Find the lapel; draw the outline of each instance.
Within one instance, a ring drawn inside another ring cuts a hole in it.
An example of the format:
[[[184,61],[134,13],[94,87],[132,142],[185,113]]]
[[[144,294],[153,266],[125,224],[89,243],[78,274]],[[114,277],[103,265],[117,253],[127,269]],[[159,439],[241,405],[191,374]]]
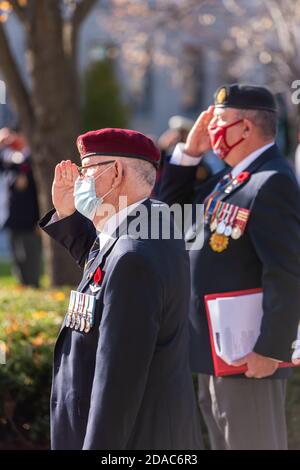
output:
[[[242,171],[252,174],[256,172],[263,165],[271,160],[281,158],[281,155],[278,148],[276,144],[275,144],[260,155],[249,165]],[[248,178],[246,181],[239,185],[235,187],[228,193],[225,192],[226,186],[221,194],[216,198],[219,200],[224,200],[230,196],[246,184],[249,180]]]
[[[79,285],[77,289],[77,291],[82,292],[90,281],[94,274],[96,270],[101,264],[104,257],[107,253],[114,245],[117,241],[119,237],[112,237],[107,241],[102,249],[100,249],[99,253],[94,260],[88,270],[84,274],[84,276]]]
[[[126,218],[117,229],[115,236],[111,238],[107,241],[102,249],[100,249],[99,253],[85,274],[77,289],[79,291],[83,291],[86,287],[90,281],[94,274],[96,270],[101,264],[106,254],[113,248],[115,244],[121,236],[128,234],[128,227],[131,221],[135,219],[136,215],[129,214]],[[151,206],[151,202],[150,199],[147,199],[133,211],[135,212],[140,210],[138,209],[144,204],[148,210]]]
[[[146,206],[148,212],[151,207],[151,199],[147,199],[142,203],[135,209],[133,214],[129,214],[125,220],[120,226],[117,230],[116,236],[109,239],[102,249],[100,249],[99,253],[85,274],[76,291],[82,292],[90,281],[94,274],[96,270],[101,264],[105,255],[112,249],[120,237],[128,233],[128,227],[131,221],[135,219],[137,215],[133,215],[134,213],[139,211],[139,209],[142,205]],[[62,332],[65,328],[66,316],[65,316],[59,332],[55,347],[61,339]]]

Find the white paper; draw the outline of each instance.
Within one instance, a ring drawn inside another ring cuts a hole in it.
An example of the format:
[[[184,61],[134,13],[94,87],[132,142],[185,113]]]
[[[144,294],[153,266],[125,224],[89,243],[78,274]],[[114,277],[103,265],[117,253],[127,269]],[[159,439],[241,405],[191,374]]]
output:
[[[261,324],[263,313],[263,308],[262,306],[263,296],[261,292],[260,293],[250,294],[232,297],[224,297],[208,301],[215,350],[217,355],[223,359],[227,364],[231,364],[237,360],[252,352],[260,333]],[[292,359],[300,358],[300,325],[299,323],[297,337],[292,346],[294,350]]]
[[[252,351],[260,333],[260,329],[263,312],[262,305],[262,293],[258,293],[239,296],[219,298],[209,302],[209,307],[215,348],[217,355],[229,364],[241,358]]]

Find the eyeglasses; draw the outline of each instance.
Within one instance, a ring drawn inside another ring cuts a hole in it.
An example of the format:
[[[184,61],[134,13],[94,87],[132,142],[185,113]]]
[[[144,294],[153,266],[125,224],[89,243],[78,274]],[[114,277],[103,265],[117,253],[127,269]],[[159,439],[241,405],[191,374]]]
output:
[[[86,170],[90,168],[104,165],[115,162],[115,160],[109,160],[111,161],[107,161],[94,164],[87,166],[77,166],[77,170],[78,170],[80,176],[83,177],[86,175]]]

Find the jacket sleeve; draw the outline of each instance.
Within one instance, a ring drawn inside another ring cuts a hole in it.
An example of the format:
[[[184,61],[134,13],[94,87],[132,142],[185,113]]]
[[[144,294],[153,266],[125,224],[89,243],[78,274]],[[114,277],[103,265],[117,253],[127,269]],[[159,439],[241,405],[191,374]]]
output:
[[[153,269],[148,258],[134,252],[129,252],[121,257],[112,273],[105,290],[103,311],[100,327],[92,395],[83,449],[125,449],[131,435],[143,397],[160,327],[160,318],[162,310],[162,284],[158,275]]]
[[[159,199],[170,205],[177,203],[181,204],[193,202],[195,177],[197,169],[197,166],[183,166],[170,163],[167,160],[164,164],[158,196]]]
[[[70,216],[59,220],[55,222],[51,220],[53,215],[55,214],[55,210],[53,210],[48,213],[40,220],[39,225],[47,234],[61,245],[68,250],[79,266],[83,268],[85,261],[92,246],[97,236],[95,228],[91,221],[76,211]]]
[[[300,319],[300,193],[297,183],[289,175],[276,174],[271,176],[257,194],[253,205],[248,228],[251,239],[262,265],[263,311],[263,316],[260,335],[254,348],[255,352],[265,356],[284,361],[291,361],[291,343],[296,339],[298,323]]]
[[[197,166],[186,166],[178,165],[166,162],[163,169],[160,186],[157,197],[161,200],[169,205],[172,205],[176,203],[181,204],[191,204],[195,202],[195,198],[197,194],[197,203],[201,203],[212,191],[218,182],[220,180],[227,170],[225,169],[209,177],[205,182],[197,183],[196,178]]]

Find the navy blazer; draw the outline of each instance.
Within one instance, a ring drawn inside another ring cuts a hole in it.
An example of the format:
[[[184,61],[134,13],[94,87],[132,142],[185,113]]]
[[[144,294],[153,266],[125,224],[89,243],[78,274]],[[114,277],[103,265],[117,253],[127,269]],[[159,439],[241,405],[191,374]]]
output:
[[[87,270],[77,290],[97,297],[95,324],[87,334],[66,327],[64,322],[57,340],[54,353],[53,383],[51,397],[51,437],[53,449],[200,449],[202,444],[199,422],[189,362],[188,344],[189,340],[188,309],[190,286],[189,259],[182,239],[163,239],[161,235],[156,239],[133,239],[124,231],[102,249],[96,259]],[[77,212],[71,216],[51,224],[52,211],[40,223],[43,230],[68,249],[82,268],[97,234],[91,222]],[[164,207],[164,213],[169,213],[168,206],[147,199],[142,205],[147,209],[145,222],[149,228],[154,212]],[[99,265],[104,274],[101,290],[95,294],[90,290],[91,276]],[[134,215],[130,214],[126,222],[134,221],[139,214],[139,208]]]
[[[191,331],[191,365],[193,371],[208,374],[214,374],[209,337],[203,297],[207,294],[226,292],[256,288],[263,288],[263,317],[260,335],[253,350],[262,355],[284,361],[289,361],[291,357],[291,345],[296,336],[300,313],[300,191],[292,170],[280,154],[276,144],[262,154],[246,169],[252,176],[242,185],[229,194],[221,193],[220,198],[234,205],[250,210],[250,217],[244,235],[237,240],[230,239],[228,248],[220,253],[213,251],[209,244],[211,233],[208,225],[205,226],[204,243],[202,250],[190,251],[192,292],[190,309]],[[205,185],[194,186],[196,168],[166,164],[159,198],[171,205],[176,202],[185,203],[202,203],[211,192],[227,170],[223,171],[211,178]],[[290,371],[280,369],[271,378],[286,377]]]

